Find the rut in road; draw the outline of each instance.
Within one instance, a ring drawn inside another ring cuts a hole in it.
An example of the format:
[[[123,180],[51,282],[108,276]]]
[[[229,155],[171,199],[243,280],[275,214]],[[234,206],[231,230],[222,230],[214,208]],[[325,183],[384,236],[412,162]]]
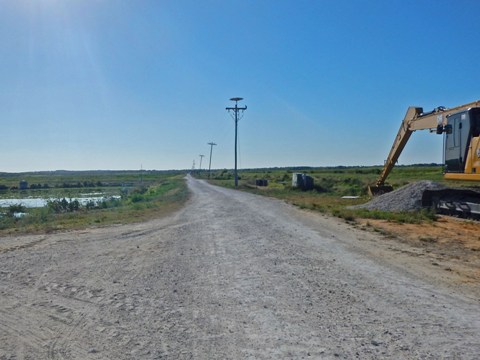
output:
[[[0,359],[19,358],[138,359],[185,359],[378,358],[452,358],[475,359],[480,352],[479,335],[480,325],[479,304],[439,289],[396,268],[366,257],[349,246],[351,234],[326,222],[312,229],[302,217],[302,212],[279,201],[221,188],[187,177],[192,196],[187,206],[172,217],[133,226],[121,226],[55,235],[33,245],[0,253]]]

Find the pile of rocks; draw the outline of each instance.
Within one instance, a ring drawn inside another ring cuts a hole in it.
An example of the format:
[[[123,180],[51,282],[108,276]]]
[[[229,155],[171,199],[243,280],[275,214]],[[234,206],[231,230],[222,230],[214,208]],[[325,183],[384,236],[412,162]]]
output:
[[[395,211],[412,211],[419,210],[423,207],[421,206],[423,192],[428,189],[437,190],[443,189],[446,187],[436,182],[426,180],[409,184],[396,190],[376,197],[366,204],[355,206],[355,208],[364,208],[370,210]]]

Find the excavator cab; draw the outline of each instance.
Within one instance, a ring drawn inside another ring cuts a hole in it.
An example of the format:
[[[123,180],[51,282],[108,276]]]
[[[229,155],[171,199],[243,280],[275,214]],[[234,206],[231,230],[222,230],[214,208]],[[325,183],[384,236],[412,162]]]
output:
[[[478,154],[472,154],[473,146],[475,143],[474,139],[480,137],[480,108],[472,108],[467,110],[452,114],[447,119],[447,123],[445,127],[445,146],[444,150],[445,160],[445,173],[476,173],[475,167],[469,166],[468,159],[476,156]]]

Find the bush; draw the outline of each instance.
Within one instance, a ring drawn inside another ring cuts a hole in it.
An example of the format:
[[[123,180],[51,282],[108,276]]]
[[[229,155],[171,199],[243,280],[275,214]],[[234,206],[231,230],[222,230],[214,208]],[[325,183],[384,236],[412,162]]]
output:
[[[64,198],[62,199],[52,200],[48,200],[47,203],[47,208],[54,212],[55,213],[59,213],[74,212],[79,210],[80,208],[80,204],[78,200],[71,200],[69,201]]]
[[[7,215],[13,217],[15,213],[25,213],[26,211],[26,207],[20,204],[9,205]]]

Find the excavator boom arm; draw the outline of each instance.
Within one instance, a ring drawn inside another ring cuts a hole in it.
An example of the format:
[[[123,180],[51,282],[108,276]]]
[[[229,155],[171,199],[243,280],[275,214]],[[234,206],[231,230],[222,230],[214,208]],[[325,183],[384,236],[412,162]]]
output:
[[[376,186],[383,186],[386,179],[392,169],[397,161],[399,157],[410,137],[413,131],[410,127],[411,122],[420,114],[422,113],[423,109],[415,107],[409,107],[404,119],[401,124],[396,137],[393,144],[388,156],[381,174],[376,183]]]
[[[429,129],[432,131],[436,130],[438,134],[442,134],[447,123],[447,116],[454,113],[474,107],[480,106],[480,100],[478,100],[473,102],[452,108],[446,109],[443,107],[439,107],[428,113],[423,113],[423,109],[419,107],[409,107],[395,139],[381,174],[376,183],[376,187],[381,187],[384,185],[385,181],[398,159],[412,133],[417,130],[422,130]]]

